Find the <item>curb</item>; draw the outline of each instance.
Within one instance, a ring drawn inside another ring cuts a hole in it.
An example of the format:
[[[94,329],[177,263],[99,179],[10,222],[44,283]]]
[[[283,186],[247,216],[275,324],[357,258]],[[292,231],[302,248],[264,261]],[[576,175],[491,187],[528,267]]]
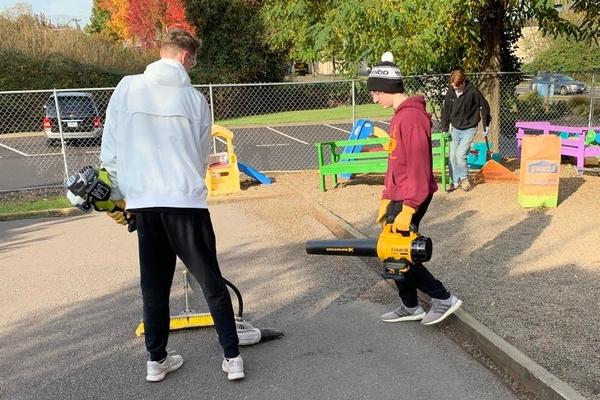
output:
[[[71,208],[50,209],[13,213],[6,213],[0,214],[0,221],[8,221],[24,219],[29,219],[51,217],[66,217],[86,215],[87,213],[80,210],[77,208],[73,207]],[[235,202],[239,201],[258,200],[271,198],[282,197],[291,194],[291,192],[286,192],[282,193],[270,194],[235,195],[217,196],[207,199],[208,205],[212,205]]]
[[[9,221],[21,219],[27,219],[49,217],[64,217],[84,215],[84,212],[74,207],[70,208],[52,209],[23,212],[13,213],[0,214],[0,221]]]
[[[585,400],[587,399],[566,383],[555,376],[538,364],[519,350],[503,339],[462,309],[458,309],[454,314],[455,318],[449,320],[459,331],[471,339],[485,355],[489,357],[499,368],[509,375],[526,390],[541,399],[548,400]],[[320,204],[312,203],[312,215],[336,236],[342,239],[346,238],[359,239],[367,238],[364,234]],[[373,263],[366,264],[373,269]]]

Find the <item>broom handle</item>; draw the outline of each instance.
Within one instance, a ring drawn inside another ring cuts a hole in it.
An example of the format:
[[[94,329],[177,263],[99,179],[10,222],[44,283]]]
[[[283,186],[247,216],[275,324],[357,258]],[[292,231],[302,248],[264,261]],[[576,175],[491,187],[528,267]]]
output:
[[[237,298],[238,302],[238,317],[242,319],[243,313],[243,301],[242,296],[240,292],[236,286],[225,278],[223,278],[225,284],[231,288],[234,292]],[[185,269],[183,272],[184,285],[185,305],[185,312],[188,313],[192,311],[189,308],[188,294],[189,282],[187,278],[187,272]]]
[[[488,159],[490,159],[492,158],[491,151],[489,145],[489,143],[487,135],[484,135],[485,140],[486,144]]]
[[[189,306],[188,295],[188,285],[189,285],[187,277],[187,272],[185,269],[183,272],[184,287],[185,303],[185,312],[188,313],[190,312]]]

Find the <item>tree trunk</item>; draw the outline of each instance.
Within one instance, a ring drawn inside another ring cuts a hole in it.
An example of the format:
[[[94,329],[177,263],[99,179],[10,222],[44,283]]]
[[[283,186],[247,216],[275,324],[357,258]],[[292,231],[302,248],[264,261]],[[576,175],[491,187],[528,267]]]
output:
[[[492,118],[489,138],[492,143],[493,151],[499,151],[499,141],[501,129],[500,110],[501,95],[500,90],[500,75],[502,63],[501,56],[501,47],[503,43],[502,37],[504,26],[504,18],[506,10],[505,0],[490,0],[487,5],[482,9],[481,28],[481,35],[484,54],[480,70],[486,74],[481,81],[479,88],[489,103]]]

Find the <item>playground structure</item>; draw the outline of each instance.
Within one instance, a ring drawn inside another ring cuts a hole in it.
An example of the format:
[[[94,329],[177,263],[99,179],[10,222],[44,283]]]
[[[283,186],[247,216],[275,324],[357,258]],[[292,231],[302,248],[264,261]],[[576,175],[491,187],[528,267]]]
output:
[[[576,158],[576,166],[579,174],[583,175],[585,160],[586,157],[600,157],[600,127],[582,127],[554,125],[546,121],[530,122],[532,121],[520,121],[515,124],[517,131],[516,137],[519,157],[521,152],[522,141],[525,135],[531,134],[544,135],[555,134],[561,138],[561,156],[571,156]]]
[[[214,153],[209,156],[209,163],[206,178],[206,184],[209,192],[209,196],[232,194],[240,191],[240,171],[260,183],[265,184],[271,184],[271,179],[250,166],[239,162],[234,151],[233,140],[233,132],[225,127],[218,125],[213,125],[211,133],[214,138],[223,142],[226,144],[226,151],[222,152]]]
[[[347,140],[350,141],[358,141],[356,142],[351,142],[352,144],[345,146],[341,152],[345,155],[355,153],[359,153],[363,151],[363,145],[360,139],[377,138],[388,138],[388,134],[381,128],[374,126],[372,121],[365,119],[360,119],[355,122]],[[349,173],[340,174],[340,178],[345,179],[350,179],[353,175]],[[377,150],[387,150],[386,144],[383,144],[383,148],[379,147]],[[349,160],[350,158],[343,156],[341,160]],[[370,149],[369,151],[374,151],[374,149]]]
[[[357,120],[347,140],[341,140],[316,143],[317,157],[319,169],[321,191],[326,191],[325,177],[328,175],[332,176],[334,185],[338,184],[338,176],[341,178],[350,179],[354,173],[383,173],[387,170],[389,137],[383,129],[374,126],[370,120]],[[448,164],[447,159],[449,151],[447,133],[435,132],[431,134],[432,146],[432,166],[434,171],[439,171],[442,189],[446,191],[446,186],[450,181],[449,173],[447,169]]]

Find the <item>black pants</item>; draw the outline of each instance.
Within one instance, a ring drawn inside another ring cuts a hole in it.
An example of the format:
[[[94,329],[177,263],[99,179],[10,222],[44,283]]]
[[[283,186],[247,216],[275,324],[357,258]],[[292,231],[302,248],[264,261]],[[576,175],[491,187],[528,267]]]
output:
[[[401,299],[405,306],[410,307],[414,307],[418,305],[417,289],[433,298],[442,299],[450,298],[450,294],[446,289],[442,283],[438,280],[420,263],[416,263],[406,272],[404,281],[395,281]],[[418,230],[421,221],[425,214],[432,199],[430,195],[420,206],[413,216],[411,222]],[[402,202],[392,202],[388,208],[388,221],[394,219],[402,209]]]
[[[217,259],[215,238],[209,212],[205,209],[199,209],[186,212],[176,211],[141,210],[136,210],[136,216],[139,248],[141,287],[143,302],[143,317],[145,328],[145,345],[152,361],[159,361],[167,356],[166,350],[169,334],[170,311],[169,306],[170,291],[176,264],[176,256],[180,258],[200,285],[215,323],[220,343],[223,348],[225,357],[232,358],[239,355],[237,334],[230,295],[222,278]]]

